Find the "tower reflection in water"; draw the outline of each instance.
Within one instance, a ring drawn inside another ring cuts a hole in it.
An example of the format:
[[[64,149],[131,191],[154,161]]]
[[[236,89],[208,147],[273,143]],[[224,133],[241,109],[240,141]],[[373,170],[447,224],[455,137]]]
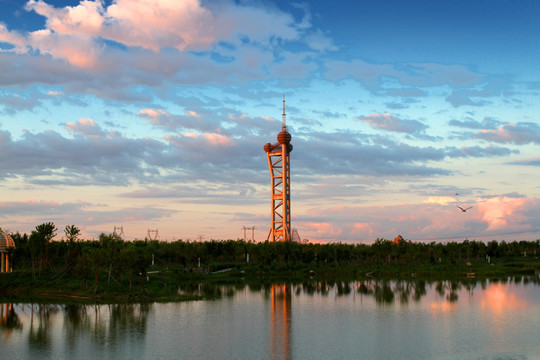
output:
[[[292,351],[291,346],[291,330],[292,326],[291,313],[291,285],[289,284],[271,285],[271,299],[272,303],[271,320],[271,359],[292,359],[291,355]]]

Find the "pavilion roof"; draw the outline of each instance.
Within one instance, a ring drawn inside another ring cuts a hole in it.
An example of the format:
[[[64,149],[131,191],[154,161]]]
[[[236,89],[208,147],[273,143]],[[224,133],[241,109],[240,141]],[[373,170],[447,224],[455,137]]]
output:
[[[15,244],[13,240],[10,235],[6,233],[0,228],[0,252],[7,252],[8,247],[9,248],[15,248]]]

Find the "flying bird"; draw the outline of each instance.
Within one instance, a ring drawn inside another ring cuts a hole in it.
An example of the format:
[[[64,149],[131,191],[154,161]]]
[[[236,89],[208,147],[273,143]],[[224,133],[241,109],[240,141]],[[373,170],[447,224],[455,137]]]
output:
[[[465,208],[463,208],[459,206],[455,206],[458,208],[463,212],[465,212],[470,209],[473,207],[471,205],[470,207],[463,209]]]

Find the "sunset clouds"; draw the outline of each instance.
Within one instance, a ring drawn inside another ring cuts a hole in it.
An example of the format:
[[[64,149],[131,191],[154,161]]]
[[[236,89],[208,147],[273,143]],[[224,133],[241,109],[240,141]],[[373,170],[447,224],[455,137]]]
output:
[[[537,123],[518,123],[516,124],[508,123],[495,129],[483,129],[475,134],[478,138],[490,141],[502,143],[509,143],[522,144],[533,143],[540,144],[540,125]]]
[[[172,49],[182,52],[191,50],[204,51],[221,42],[229,43],[232,48],[242,46],[242,37],[248,38],[256,45],[268,47],[272,41],[285,40],[297,40],[306,24],[296,24],[293,17],[275,8],[265,8],[253,5],[241,5],[230,2],[225,2],[203,6],[199,0],[170,1],[152,0],[117,0],[107,6],[104,1],[85,0],[74,6],[57,7],[42,0],[29,0],[23,9],[45,17],[45,27],[28,33],[7,30],[5,26],[0,26],[0,39],[14,46],[8,52],[25,53],[37,51],[43,54],[49,54],[55,59],[62,59],[79,68],[95,71],[100,71],[106,65],[111,49],[124,47],[124,51],[130,52],[130,48],[150,50],[155,53]],[[224,56],[234,56],[229,47],[214,50],[222,52]],[[329,43],[323,36],[318,35],[318,40]],[[321,48],[318,43],[310,41],[316,49]]]
[[[315,241],[370,242],[379,237],[431,241],[474,239],[537,239],[540,228],[539,156],[540,136],[538,100],[540,71],[534,59],[540,58],[540,47],[531,36],[536,25],[522,20],[539,13],[538,8],[485,1],[461,4],[449,27],[445,11],[436,11],[436,2],[427,10],[419,0],[404,5],[393,0],[360,4],[317,1],[308,3],[181,0],[88,0],[78,1],[32,0],[24,2],[0,2],[0,226],[9,231],[29,232],[40,223],[53,220],[57,225],[76,224],[90,237],[123,224],[127,238],[143,238],[148,228],[158,228],[162,238],[238,238],[243,226],[257,226],[256,240],[264,240],[269,226],[270,180],[263,145],[275,142],[281,127],[282,101],[285,94],[288,127],[295,150],[291,153],[292,221],[302,237]],[[489,22],[479,10],[491,9]],[[456,206],[473,206],[464,214]]]

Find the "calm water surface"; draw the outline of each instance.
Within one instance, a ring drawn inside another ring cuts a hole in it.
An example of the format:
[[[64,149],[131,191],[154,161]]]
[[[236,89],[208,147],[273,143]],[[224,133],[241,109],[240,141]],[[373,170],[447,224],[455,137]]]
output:
[[[497,281],[393,281],[371,280],[348,282],[309,282],[298,284],[215,286],[200,284],[179,291],[220,294],[219,300],[189,302],[124,305],[1,304],[1,335],[0,359],[522,359],[540,359],[540,277],[511,278]]]

